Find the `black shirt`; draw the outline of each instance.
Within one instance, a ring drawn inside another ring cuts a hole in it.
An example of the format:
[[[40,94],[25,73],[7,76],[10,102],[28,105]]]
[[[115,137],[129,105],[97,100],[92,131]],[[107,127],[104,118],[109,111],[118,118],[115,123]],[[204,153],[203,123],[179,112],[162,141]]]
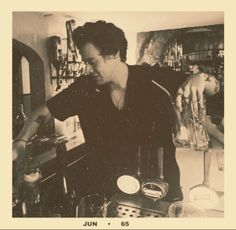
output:
[[[164,158],[164,172],[169,180],[178,177],[178,167],[175,158],[175,148],[172,141],[172,127],[173,117],[170,95],[175,95],[178,87],[186,77],[181,73],[156,67],[138,66],[128,66],[129,73],[127,83],[124,109],[118,110],[113,104],[108,90],[106,85],[100,86],[96,86],[92,79],[88,76],[82,76],[66,89],[47,101],[47,105],[52,115],[59,120],[63,120],[74,115],[78,115],[88,149],[90,154],[95,157],[97,164],[108,164],[110,168],[114,168],[120,165],[128,165],[127,167],[136,167],[135,158],[137,151],[137,146],[146,146],[153,143],[165,147]],[[170,166],[172,168],[167,170]],[[179,182],[177,178],[177,185]]]

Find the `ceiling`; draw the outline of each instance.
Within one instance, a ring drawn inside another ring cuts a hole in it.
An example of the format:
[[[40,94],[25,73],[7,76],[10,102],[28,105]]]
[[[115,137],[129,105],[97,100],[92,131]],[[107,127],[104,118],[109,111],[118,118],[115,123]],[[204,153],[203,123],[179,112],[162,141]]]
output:
[[[46,18],[50,20],[65,21],[71,19],[75,19],[79,26],[88,21],[105,20],[113,23],[127,31],[136,31],[134,32],[148,31],[164,29],[177,28],[196,26],[208,25],[215,24],[220,24],[224,23],[224,12],[209,12],[205,11],[197,12],[177,11],[173,12],[153,11],[142,11],[138,12],[132,11],[126,12],[128,11],[119,12],[115,11],[105,12],[98,11],[88,12],[83,11],[79,12],[72,12],[66,11],[62,12],[50,11],[44,12],[37,12],[41,14]]]

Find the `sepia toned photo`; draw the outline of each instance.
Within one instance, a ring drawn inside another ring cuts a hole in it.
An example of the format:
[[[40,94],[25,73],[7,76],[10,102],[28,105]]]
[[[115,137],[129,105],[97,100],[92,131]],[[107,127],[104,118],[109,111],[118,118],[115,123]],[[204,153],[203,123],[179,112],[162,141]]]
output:
[[[188,11],[178,12],[151,11],[143,12],[92,12],[78,11],[74,12],[50,11],[12,11],[12,186],[12,218],[77,218],[90,217],[82,223],[87,227],[98,225],[92,218],[127,218],[119,223],[124,227],[129,227],[129,219],[139,218],[224,218],[224,52],[225,48],[224,33],[224,11],[192,12]]]

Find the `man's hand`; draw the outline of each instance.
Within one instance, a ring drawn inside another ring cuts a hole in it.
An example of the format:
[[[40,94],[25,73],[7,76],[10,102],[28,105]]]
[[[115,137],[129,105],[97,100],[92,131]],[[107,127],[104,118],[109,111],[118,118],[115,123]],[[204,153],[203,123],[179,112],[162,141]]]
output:
[[[193,104],[194,111],[198,112],[198,102],[201,108],[202,106],[203,108],[203,93],[205,86],[205,74],[203,73],[198,73],[200,74],[196,74],[192,75],[186,79],[186,80],[180,87],[177,92],[176,98],[175,101],[176,106],[180,113],[181,111],[182,113],[182,103],[183,99],[190,98]]]

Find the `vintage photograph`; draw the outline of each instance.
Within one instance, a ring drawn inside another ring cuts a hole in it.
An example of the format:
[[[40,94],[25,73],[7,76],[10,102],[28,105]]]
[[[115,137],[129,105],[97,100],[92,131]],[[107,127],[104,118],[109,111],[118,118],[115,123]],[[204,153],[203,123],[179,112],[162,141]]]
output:
[[[46,217],[51,218],[81,218],[85,217],[96,218],[224,218],[224,47],[224,11],[202,11],[195,12],[187,11],[114,12],[59,11],[12,11],[12,218]],[[84,221],[84,226],[96,226],[96,222]]]

